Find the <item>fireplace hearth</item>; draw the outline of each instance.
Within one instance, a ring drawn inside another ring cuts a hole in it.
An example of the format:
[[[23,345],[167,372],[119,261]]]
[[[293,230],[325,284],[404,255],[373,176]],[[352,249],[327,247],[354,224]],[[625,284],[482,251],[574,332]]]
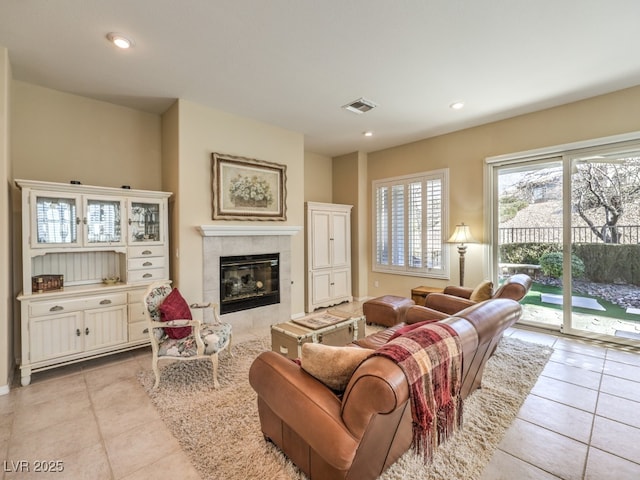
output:
[[[270,254],[224,256],[220,256],[220,314],[242,311],[262,306],[280,303],[280,276],[279,253],[268,253]]]

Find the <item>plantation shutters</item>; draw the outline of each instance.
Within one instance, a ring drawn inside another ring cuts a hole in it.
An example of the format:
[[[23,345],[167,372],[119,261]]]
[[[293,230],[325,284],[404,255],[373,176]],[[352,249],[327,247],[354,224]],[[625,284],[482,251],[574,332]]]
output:
[[[392,257],[392,265],[397,266],[405,266],[405,229],[406,231],[405,220],[404,185],[392,185],[391,221],[392,226],[391,233]]]
[[[374,201],[374,236],[376,244],[374,251],[374,271],[444,278],[448,278],[448,263],[444,251],[444,227],[448,202],[446,197],[448,178],[448,169],[432,172],[426,172],[417,175],[380,180],[373,183]]]

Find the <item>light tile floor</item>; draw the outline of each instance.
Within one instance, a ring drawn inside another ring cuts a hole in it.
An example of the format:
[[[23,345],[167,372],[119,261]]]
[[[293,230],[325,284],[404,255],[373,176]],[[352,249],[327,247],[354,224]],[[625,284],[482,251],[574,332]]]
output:
[[[144,348],[134,351],[35,374],[29,387],[15,386],[8,395],[0,396],[0,479],[50,478],[55,479],[123,479],[178,478],[187,480],[200,478],[187,457],[164,425],[136,377],[138,372],[150,366],[150,352]],[[589,343],[522,329],[509,329],[507,334],[524,340],[553,346],[554,354],[483,474],[482,480],[559,479],[622,480],[640,478],[640,354],[621,350],[611,345]],[[61,461],[62,473],[34,473],[36,466],[58,469]],[[233,340],[237,342],[269,333],[263,330]]]
[[[491,461],[483,473],[482,480],[545,480],[549,479],[622,480],[640,479],[640,355],[636,350],[599,342],[590,342],[522,329],[509,329],[509,335],[523,340],[553,346],[554,352],[539,379],[526,399],[516,419],[506,433]]]

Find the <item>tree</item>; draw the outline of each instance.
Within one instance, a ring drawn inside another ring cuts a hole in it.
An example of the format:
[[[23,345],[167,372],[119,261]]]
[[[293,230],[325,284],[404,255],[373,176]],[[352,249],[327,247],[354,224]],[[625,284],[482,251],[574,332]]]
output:
[[[605,243],[621,243],[621,234],[617,225],[625,211],[625,207],[636,201],[640,196],[640,158],[633,157],[599,162],[587,161],[577,162],[573,177],[573,189],[572,198],[574,209],[585,222],[593,233]]]

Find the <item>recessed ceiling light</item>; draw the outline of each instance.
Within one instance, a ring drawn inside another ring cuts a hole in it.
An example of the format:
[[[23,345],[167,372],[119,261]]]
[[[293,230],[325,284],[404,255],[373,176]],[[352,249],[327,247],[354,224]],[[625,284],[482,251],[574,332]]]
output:
[[[450,108],[457,110],[459,110],[463,108],[465,104],[464,103],[463,101],[456,101],[450,105]]]
[[[134,46],[134,42],[129,38],[119,33],[112,32],[107,34],[107,39],[120,49],[126,49],[130,48]]]
[[[371,137],[373,136],[373,132],[371,131],[367,131],[363,132],[363,134],[365,137]]]

